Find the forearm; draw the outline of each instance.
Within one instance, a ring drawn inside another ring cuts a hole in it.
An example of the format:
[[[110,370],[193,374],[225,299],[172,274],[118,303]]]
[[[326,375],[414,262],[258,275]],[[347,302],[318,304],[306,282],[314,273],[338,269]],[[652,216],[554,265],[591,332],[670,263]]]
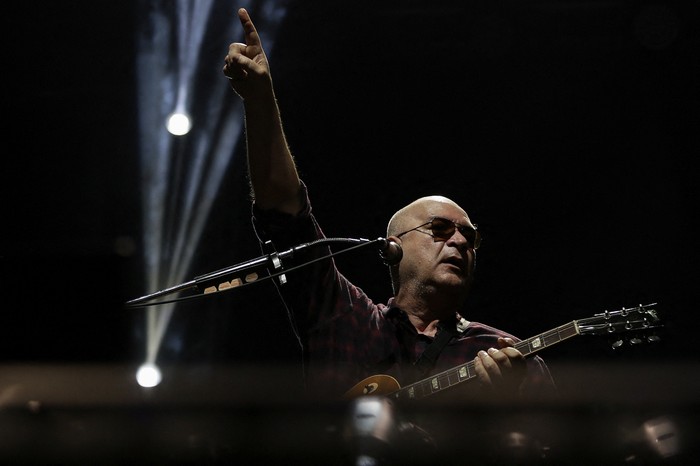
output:
[[[255,201],[259,208],[266,210],[272,209],[291,214],[297,214],[301,207],[299,199],[300,183],[294,160],[288,147],[281,120],[280,112],[271,86],[269,91],[264,97],[254,100],[250,99],[244,100],[247,151],[249,175]]]
[[[268,63],[259,35],[248,13],[244,8],[239,8],[238,15],[245,33],[245,43],[230,43],[223,71],[234,91],[243,99],[245,112],[245,128],[249,176],[254,197],[257,207],[263,210],[275,210],[285,213],[296,215],[302,206],[299,197],[300,183],[294,161],[287,145],[276,100]]]

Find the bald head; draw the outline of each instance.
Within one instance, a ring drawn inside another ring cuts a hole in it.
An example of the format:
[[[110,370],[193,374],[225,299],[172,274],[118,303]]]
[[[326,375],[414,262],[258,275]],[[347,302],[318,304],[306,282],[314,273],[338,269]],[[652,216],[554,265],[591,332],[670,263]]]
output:
[[[448,204],[460,210],[466,217],[466,212],[456,203],[447,197],[436,195],[432,195],[419,198],[397,211],[391,218],[387,226],[387,236],[397,235],[404,231],[414,227],[418,224],[427,221],[432,216],[431,212],[441,205]]]
[[[468,293],[471,281],[475,256],[474,250],[469,248],[469,242],[462,234],[448,238],[440,237],[436,240],[432,233],[423,229],[417,231],[433,236],[433,241],[427,241],[419,235],[405,236],[401,235],[425,226],[436,218],[446,219],[460,225],[470,227],[472,224],[465,210],[449,198],[438,195],[431,195],[417,199],[399,210],[392,216],[387,225],[387,237],[394,237],[401,248],[403,253],[401,261],[390,265],[389,272],[395,296],[405,305],[412,306],[430,296],[434,297],[438,289],[442,300],[456,300],[449,303],[449,307],[453,307],[457,301],[461,304]],[[450,257],[453,261],[458,255],[462,258],[460,262],[463,266],[458,273],[448,267],[439,267]]]

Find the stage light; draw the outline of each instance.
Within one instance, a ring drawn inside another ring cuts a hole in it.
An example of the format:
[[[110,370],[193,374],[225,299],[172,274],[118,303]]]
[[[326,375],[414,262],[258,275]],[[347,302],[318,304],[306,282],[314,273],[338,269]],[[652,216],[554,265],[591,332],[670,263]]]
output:
[[[146,292],[151,293],[186,281],[211,209],[243,133],[242,105],[225,81],[221,67],[229,42],[240,40],[243,34],[234,6],[226,7],[211,0],[177,0],[171,1],[141,2],[137,60],[139,138],[143,201],[143,240]],[[153,373],[160,348],[175,307],[172,302],[147,309],[145,317],[146,337],[145,374]],[[269,53],[279,24],[286,14],[286,3],[269,0],[243,2],[250,11],[258,11],[258,26]],[[189,135],[186,142],[180,142],[171,136]]]
[[[136,376],[137,383],[142,387],[147,388],[151,388],[156,386],[160,383],[162,379],[162,375],[159,368],[154,364],[148,363],[144,363],[138,370]]]
[[[190,130],[192,126],[190,117],[186,113],[182,112],[174,112],[168,117],[166,125],[168,131],[175,136],[179,136],[187,134]]]

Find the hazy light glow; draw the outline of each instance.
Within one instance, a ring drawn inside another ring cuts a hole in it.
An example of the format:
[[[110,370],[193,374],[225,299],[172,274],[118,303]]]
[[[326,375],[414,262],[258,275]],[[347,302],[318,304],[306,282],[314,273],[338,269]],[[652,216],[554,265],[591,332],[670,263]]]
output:
[[[136,376],[137,383],[142,387],[147,388],[151,388],[159,385],[162,380],[162,375],[160,369],[154,364],[145,363],[138,370]]]
[[[185,112],[181,112],[179,113],[173,113],[168,117],[166,125],[168,132],[176,136],[186,135],[190,130],[192,125],[190,118]]]
[[[286,1],[243,1],[237,4],[212,0],[158,0],[151,2],[139,2],[141,25],[139,29],[137,61],[140,154],[143,212],[143,238],[146,294],[188,281],[192,260],[197,254],[201,236],[227,170],[242,134],[242,105],[232,92],[221,71],[224,56],[230,42],[243,40],[243,32],[236,14],[237,7],[244,7],[254,13],[258,29],[269,53],[274,41],[274,33],[286,12]],[[145,365],[155,365],[159,349],[174,309],[174,303],[148,307],[145,312],[146,336]],[[172,136],[186,134],[186,139]],[[212,45],[212,38],[221,43]]]

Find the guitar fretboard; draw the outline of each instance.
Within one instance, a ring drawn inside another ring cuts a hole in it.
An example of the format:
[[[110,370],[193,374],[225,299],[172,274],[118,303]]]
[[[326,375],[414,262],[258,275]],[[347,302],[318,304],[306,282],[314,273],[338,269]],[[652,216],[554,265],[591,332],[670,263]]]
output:
[[[476,376],[473,359],[466,363],[436,374],[431,377],[406,386],[386,396],[396,400],[410,399],[417,400],[436,393],[472,379]],[[519,342],[514,345],[524,356],[528,356],[555,344],[580,334],[577,321],[576,320]]]

